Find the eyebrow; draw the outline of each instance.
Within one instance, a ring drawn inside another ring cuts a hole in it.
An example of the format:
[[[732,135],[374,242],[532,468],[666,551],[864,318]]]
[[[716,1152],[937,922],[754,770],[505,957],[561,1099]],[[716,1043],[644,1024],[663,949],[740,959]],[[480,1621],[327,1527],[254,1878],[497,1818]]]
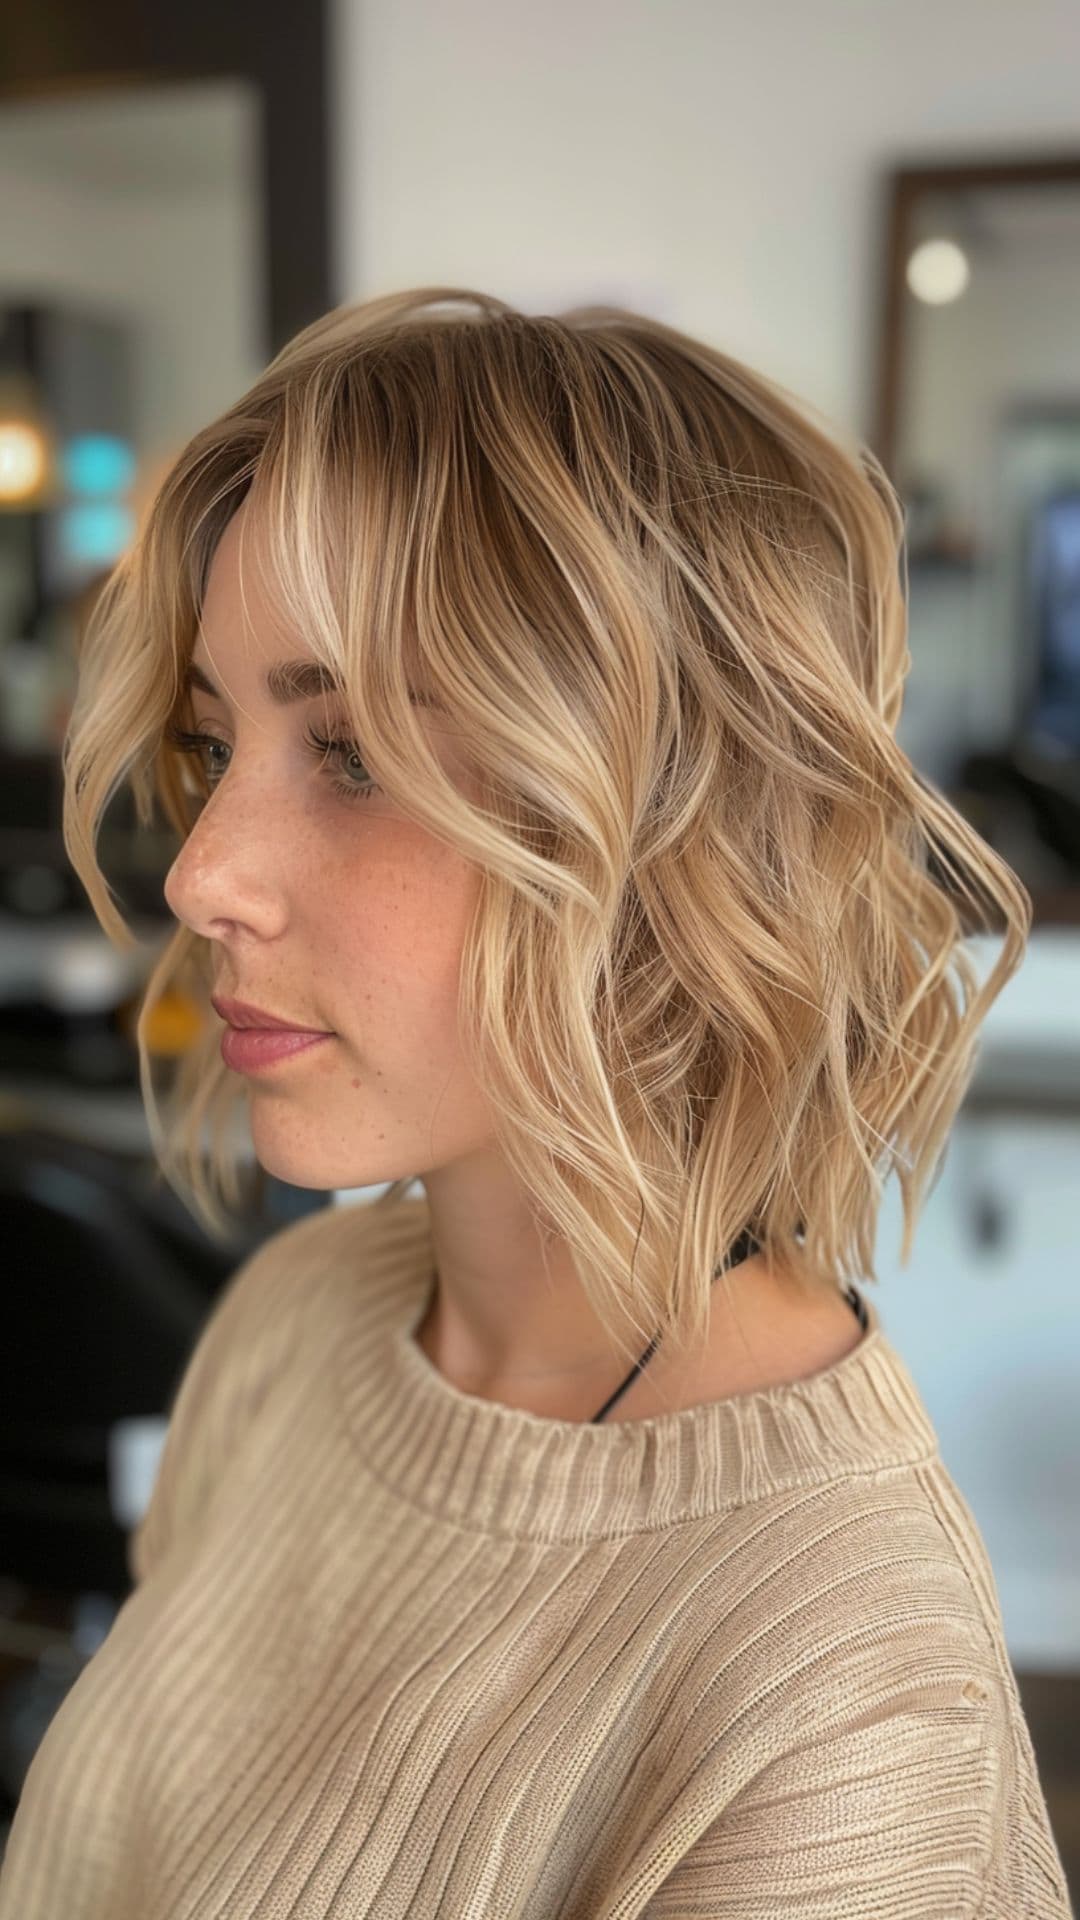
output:
[[[342,692],[342,682],[322,663],[309,660],[277,662],[266,671],[265,682],[270,698],[275,704],[283,706],[323,694],[336,694]],[[185,670],[185,689],[196,687],[215,699],[224,698],[197,662],[191,661]],[[432,697],[417,689],[409,689],[409,703],[445,713],[445,708]]]

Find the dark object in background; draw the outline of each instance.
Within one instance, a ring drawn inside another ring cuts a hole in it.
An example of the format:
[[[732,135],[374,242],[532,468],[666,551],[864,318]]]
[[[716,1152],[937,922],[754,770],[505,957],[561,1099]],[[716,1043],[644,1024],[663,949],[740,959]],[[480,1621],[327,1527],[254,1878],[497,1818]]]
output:
[[[1000,747],[971,752],[957,766],[958,797],[980,833],[1025,874],[1049,857],[1058,864],[1061,884],[1080,880],[1080,488],[1051,488],[1030,514],[1026,531],[1025,584],[1021,628],[1026,638],[1023,657],[1025,683],[1019,688],[1017,717],[1009,739]]]
[[[1015,834],[1020,823],[1029,823],[1033,860],[1039,848],[1046,849],[1060,864],[1063,882],[1080,876],[1080,761],[1041,757],[1031,744],[1019,739],[1015,745],[996,752],[971,753],[962,759],[957,769],[957,798],[964,802],[964,810],[990,845],[1003,848],[1015,864],[1011,834]]]
[[[101,1592],[121,1598],[130,1590],[125,1534],[111,1511],[108,1490],[108,1434],[117,1420],[165,1414],[214,1299],[236,1266],[291,1212],[312,1210],[326,1203],[325,1194],[282,1188],[291,1204],[277,1208],[264,1177],[259,1215],[225,1247],[212,1242],[166,1184],[154,1185],[153,1172],[76,1140],[25,1129],[0,1136],[0,1228],[6,1253],[5,1324],[0,1350],[0,1575],[59,1593]]]
[[[1021,734],[1032,750],[1049,760],[1071,761],[1074,785],[1080,757],[1080,486],[1053,487],[1032,511],[1027,532],[1027,565],[1032,666]]]
[[[51,608],[78,593],[100,567],[101,560],[80,550],[80,541],[72,536],[74,510],[86,507],[86,496],[73,485],[64,457],[85,436],[108,435],[134,459],[138,435],[137,384],[138,329],[120,307],[116,313],[103,312],[74,294],[52,292],[40,299],[6,298],[0,305],[0,374],[25,383],[61,452],[48,486],[22,507],[9,500],[8,509],[27,537],[19,550],[26,558],[24,635],[37,636],[43,631]],[[119,487],[114,501],[122,517],[126,511],[126,487]]]

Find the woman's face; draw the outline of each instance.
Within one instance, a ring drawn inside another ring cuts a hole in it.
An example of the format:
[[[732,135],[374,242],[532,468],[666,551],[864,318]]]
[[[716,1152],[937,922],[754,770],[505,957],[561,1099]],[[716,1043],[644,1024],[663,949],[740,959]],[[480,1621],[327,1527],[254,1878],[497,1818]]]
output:
[[[272,664],[312,657],[281,625],[265,596],[253,554],[253,525],[243,506],[228,525],[213,559],[193,663],[219,692],[217,699],[196,685],[192,695],[193,730],[214,740],[200,752],[214,789],[166,877],[164,898],[179,920],[218,946],[214,991],[248,1001],[294,1025],[329,1031],[331,1039],[246,1075],[255,1153],[268,1172],[294,1185],[325,1190],[380,1184],[442,1166],[490,1142],[491,1116],[458,1048],[456,1002],[462,945],[479,887],[480,871],[401,812],[381,790],[349,798],[338,787],[364,783],[365,769],[345,752],[325,758],[304,736],[348,737],[347,715],[331,692],[280,705],[271,698],[264,676]],[[438,710],[416,709],[450,778],[465,792],[469,778]],[[240,571],[240,531],[244,537],[243,592]]]

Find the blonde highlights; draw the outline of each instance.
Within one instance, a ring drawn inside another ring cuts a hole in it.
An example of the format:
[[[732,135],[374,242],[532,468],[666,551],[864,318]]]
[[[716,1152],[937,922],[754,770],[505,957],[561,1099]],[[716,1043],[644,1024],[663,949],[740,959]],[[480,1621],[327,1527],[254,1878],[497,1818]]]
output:
[[[130,943],[95,855],[102,812],[126,778],[144,825],[157,803],[181,838],[192,826],[192,795],[165,729],[178,713],[211,558],[226,522],[250,493],[282,613],[339,682],[366,765],[394,804],[478,865],[484,877],[460,972],[460,1038],[497,1118],[499,1139],[543,1226],[569,1241],[586,1294],[629,1363],[655,1335],[688,1352],[703,1338],[715,1264],[748,1226],[773,1269],[804,1289],[871,1277],[883,1182],[895,1172],[904,1206],[902,1263],[973,1069],[981,1020],[1024,956],[1032,901],[1014,872],[910,762],[894,739],[909,661],[903,509],[873,453],[839,445],[787,392],[710,346],[645,316],[599,305],[537,317],[470,290],[431,287],[337,308],[292,339],[245,395],[182,449],[90,617],[65,751],[64,844],[105,931]],[[180,927],[152,970],[139,1023],[140,1078],[161,1171],[216,1233],[241,1194],[232,1129],[245,1090],[220,1062],[216,1015],[177,1067],[167,1120],[159,1116],[145,1034],[160,996],[180,985],[207,1006],[211,944]],[[432,753],[408,696],[417,684],[440,703],[476,770],[479,799],[462,794]],[[963,942],[975,930],[999,935],[1002,950],[983,984]],[[375,1203],[394,1207],[414,1180],[406,1176]]]

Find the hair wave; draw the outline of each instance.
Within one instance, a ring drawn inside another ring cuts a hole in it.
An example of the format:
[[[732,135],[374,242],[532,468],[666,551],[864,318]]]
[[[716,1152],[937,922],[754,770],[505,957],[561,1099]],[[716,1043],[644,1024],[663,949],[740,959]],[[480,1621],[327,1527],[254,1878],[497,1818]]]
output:
[[[791,394],[722,352],[653,319],[607,305],[529,316],[486,294],[436,286],[339,307],[298,333],[238,401],[182,448],[95,606],[80,649],[78,688],[64,749],[64,844],[104,929],[122,945],[132,938],[96,860],[103,810],[126,779],[144,826],[157,803],[182,837],[199,802],[164,729],[183,712],[182,680],[217,539],[249,491],[261,505],[273,582],[287,616],[340,681],[366,764],[394,803],[480,866],[483,885],[461,964],[459,1031],[540,1226],[568,1240],[590,1302],[630,1361],[654,1334],[688,1350],[702,1337],[717,1257],[749,1226],[774,1271],[805,1287],[871,1278],[883,1181],[895,1171],[905,1208],[901,1264],[971,1075],[982,1017],[1022,961],[1033,905],[1017,875],[909,760],[894,739],[909,662],[903,508],[868,448],[842,445]],[[221,1065],[209,942],[178,928],[153,966],[137,1025],[141,1081],[160,1169],[215,1234],[241,1193],[233,1123],[246,1089]],[[179,986],[205,1007],[206,1030],[175,1067],[168,1118],[158,1115],[146,1032],[156,1004]],[[445,706],[481,779],[482,805],[465,799],[434,757],[407,699],[415,675]],[[983,982],[963,943],[974,930],[1001,937],[1000,956]],[[417,1177],[394,1180],[374,1205],[395,1206]]]

